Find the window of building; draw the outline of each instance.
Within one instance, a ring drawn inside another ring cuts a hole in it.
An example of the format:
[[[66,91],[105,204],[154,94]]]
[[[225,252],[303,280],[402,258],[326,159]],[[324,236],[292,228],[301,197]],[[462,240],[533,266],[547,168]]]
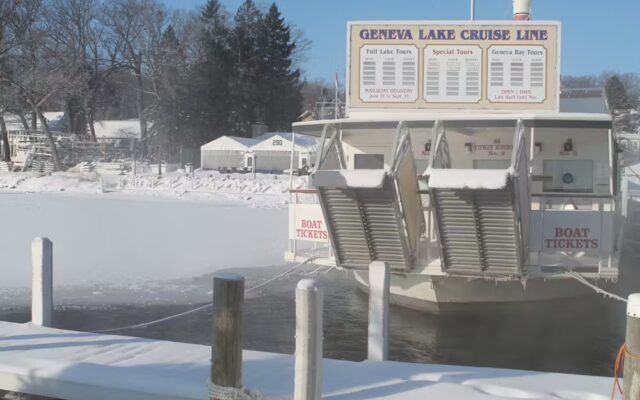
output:
[[[566,192],[589,193],[593,193],[593,184],[594,164],[593,160],[543,160],[543,172],[546,179],[543,184],[543,192]]]
[[[354,154],[354,169],[384,169],[384,154]]]

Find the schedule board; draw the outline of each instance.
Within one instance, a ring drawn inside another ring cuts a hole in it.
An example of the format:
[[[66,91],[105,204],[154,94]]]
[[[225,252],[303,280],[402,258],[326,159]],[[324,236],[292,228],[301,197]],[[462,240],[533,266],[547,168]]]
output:
[[[560,24],[556,22],[530,21],[510,21],[506,22],[482,21],[447,22],[418,21],[414,22],[349,22],[348,69],[348,105],[350,109],[447,109],[519,111],[525,110],[559,110],[559,84]]]

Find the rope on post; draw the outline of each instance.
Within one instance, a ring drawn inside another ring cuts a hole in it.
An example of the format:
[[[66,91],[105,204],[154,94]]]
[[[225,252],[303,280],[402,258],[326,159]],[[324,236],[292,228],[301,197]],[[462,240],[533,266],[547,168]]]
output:
[[[208,379],[207,384],[209,399],[224,400],[262,400],[263,398],[262,394],[256,392],[252,392],[246,389],[242,388],[225,387],[217,385],[212,382]]]

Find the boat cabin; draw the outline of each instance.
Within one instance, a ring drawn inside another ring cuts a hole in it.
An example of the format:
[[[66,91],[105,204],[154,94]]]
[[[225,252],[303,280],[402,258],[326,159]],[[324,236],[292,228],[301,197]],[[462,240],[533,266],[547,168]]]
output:
[[[296,227],[308,212],[326,228],[332,258],[340,268],[362,270],[375,260],[388,261],[393,269],[406,274],[447,275],[513,280],[554,275],[574,271],[593,278],[616,279],[621,233],[617,180],[618,161],[612,124],[602,92],[579,96],[560,92],[559,71],[559,23],[549,22],[385,22],[385,29],[409,30],[413,34],[381,37],[370,32],[382,23],[350,22],[347,118],[294,123],[294,132],[322,138],[309,187],[317,193],[317,204],[291,204],[292,254],[296,252]],[[420,33],[435,27],[452,32],[444,39],[423,39]],[[463,33],[477,28],[508,33],[473,39]],[[523,39],[524,32],[545,32]]]

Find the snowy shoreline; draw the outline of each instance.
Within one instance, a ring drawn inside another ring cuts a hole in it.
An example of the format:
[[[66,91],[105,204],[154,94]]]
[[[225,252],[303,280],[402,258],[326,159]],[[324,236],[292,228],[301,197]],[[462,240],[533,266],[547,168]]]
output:
[[[118,199],[133,200],[171,200],[201,202],[219,204],[283,208],[289,203],[289,179],[288,175],[257,174],[255,178],[250,174],[231,173],[226,174],[215,171],[198,171],[192,175],[188,175],[183,172],[172,172],[159,177],[153,174],[132,176],[134,175],[99,174],[95,172],[59,172],[48,175],[32,172],[0,173],[0,194],[13,194],[20,193],[27,194],[44,193],[70,196],[101,196]],[[294,187],[302,187],[306,185],[305,177],[294,177]]]

